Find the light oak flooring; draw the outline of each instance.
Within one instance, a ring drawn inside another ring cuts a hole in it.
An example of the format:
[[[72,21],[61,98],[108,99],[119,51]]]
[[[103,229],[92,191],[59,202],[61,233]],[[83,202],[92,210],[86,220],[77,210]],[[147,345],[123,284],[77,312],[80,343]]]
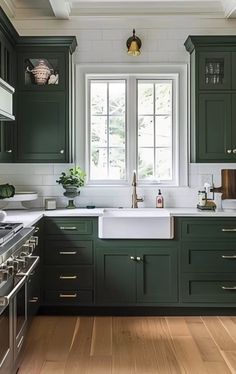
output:
[[[24,358],[18,374],[155,374],[180,374],[184,373],[199,374],[225,374],[236,373],[236,317],[96,317],[63,317],[39,316],[34,319],[27,340]]]

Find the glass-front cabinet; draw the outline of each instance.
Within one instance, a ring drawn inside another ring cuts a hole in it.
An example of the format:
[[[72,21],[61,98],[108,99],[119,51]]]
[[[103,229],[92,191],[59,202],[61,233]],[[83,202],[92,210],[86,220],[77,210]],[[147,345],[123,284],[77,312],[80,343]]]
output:
[[[191,109],[191,162],[236,162],[236,133],[235,129],[236,85],[236,36],[189,36],[185,43],[185,47],[190,54],[191,82],[190,81]]]
[[[202,89],[212,90],[227,89],[231,88],[231,52],[219,52],[215,51],[213,52],[199,52],[199,88]]]
[[[66,67],[66,57],[64,53],[35,52],[31,51],[27,53],[19,53],[19,65],[18,76],[19,86],[20,90],[61,90],[65,89],[66,76],[67,72]]]

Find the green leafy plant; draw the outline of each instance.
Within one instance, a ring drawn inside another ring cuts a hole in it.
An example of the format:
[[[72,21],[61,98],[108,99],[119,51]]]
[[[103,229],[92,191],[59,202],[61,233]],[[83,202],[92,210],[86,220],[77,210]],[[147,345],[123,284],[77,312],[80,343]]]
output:
[[[60,177],[56,182],[61,185],[66,187],[67,186],[71,186],[80,187],[84,186],[85,182],[86,173],[78,166],[76,166],[78,167],[70,168],[68,173],[62,172]]]
[[[6,184],[0,185],[0,199],[9,198],[14,196],[15,194],[15,187],[13,185],[9,185],[8,183]]]

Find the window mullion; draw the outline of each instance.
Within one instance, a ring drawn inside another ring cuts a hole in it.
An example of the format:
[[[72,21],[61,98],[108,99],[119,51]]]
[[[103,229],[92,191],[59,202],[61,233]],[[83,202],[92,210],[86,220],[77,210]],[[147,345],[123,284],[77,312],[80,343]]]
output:
[[[153,176],[156,180],[157,176],[156,171],[156,104],[155,106],[156,100],[156,86],[154,82],[153,87],[153,109],[154,117],[153,115],[154,130],[153,135],[154,133],[154,171]]]
[[[109,83],[107,83],[107,175],[108,179],[110,175],[109,158],[110,160],[109,153]]]

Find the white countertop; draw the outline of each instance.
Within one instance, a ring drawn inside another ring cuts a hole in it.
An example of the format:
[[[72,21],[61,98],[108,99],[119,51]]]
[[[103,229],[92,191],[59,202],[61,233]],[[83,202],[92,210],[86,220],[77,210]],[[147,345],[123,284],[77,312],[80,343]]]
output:
[[[26,226],[32,226],[40,219],[45,216],[50,217],[97,217],[102,216],[105,208],[97,208],[93,209],[80,208],[71,210],[67,209],[46,210],[42,209],[16,210],[6,210],[7,216],[5,220],[7,222],[22,222]],[[186,217],[236,217],[236,210],[209,211],[201,211],[196,208],[165,208],[163,209],[172,216],[177,217],[181,216]],[[115,208],[106,208],[107,209],[117,209]],[[143,208],[138,208],[140,210]]]

